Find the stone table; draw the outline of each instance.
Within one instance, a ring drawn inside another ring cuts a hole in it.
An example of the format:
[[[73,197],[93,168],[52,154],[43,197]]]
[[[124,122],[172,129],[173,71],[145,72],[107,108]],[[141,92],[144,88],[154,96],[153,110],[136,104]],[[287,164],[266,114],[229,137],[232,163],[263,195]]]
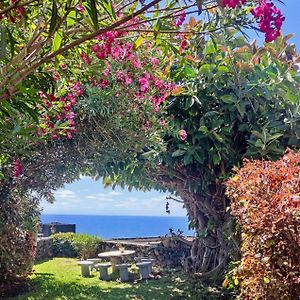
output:
[[[113,272],[116,271],[116,264],[120,263],[121,262],[123,257],[132,255],[136,252],[133,250],[126,250],[120,251],[122,250],[118,250],[116,251],[109,251],[100,253],[97,255],[101,258],[110,258],[110,259],[112,266],[112,270]]]

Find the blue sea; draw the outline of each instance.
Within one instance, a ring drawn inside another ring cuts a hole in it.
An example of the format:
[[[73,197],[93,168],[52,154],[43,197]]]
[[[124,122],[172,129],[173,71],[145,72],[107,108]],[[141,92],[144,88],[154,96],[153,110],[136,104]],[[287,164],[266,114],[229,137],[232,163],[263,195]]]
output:
[[[182,230],[184,235],[193,235],[194,231],[188,230],[188,221],[186,217],[176,217],[168,216],[164,217],[156,216],[118,216],[74,215],[58,215],[42,214],[41,219],[42,223],[60,222],[61,223],[76,224],[76,232],[90,234],[99,236],[105,239],[116,238],[148,237],[155,236],[163,236],[168,233],[171,227],[175,232],[179,229]]]

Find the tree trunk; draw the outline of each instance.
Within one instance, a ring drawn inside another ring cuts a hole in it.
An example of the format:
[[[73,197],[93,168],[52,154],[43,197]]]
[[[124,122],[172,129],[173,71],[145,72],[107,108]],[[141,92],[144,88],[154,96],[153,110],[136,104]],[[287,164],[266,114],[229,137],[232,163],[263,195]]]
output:
[[[184,267],[187,272],[191,272],[203,278],[215,279],[224,272],[230,259],[238,259],[240,255],[239,243],[235,234],[235,223],[227,208],[229,207],[229,201],[225,194],[225,187],[220,183],[214,182],[209,185],[205,196],[192,192],[187,189],[187,182],[192,179],[181,173],[173,173],[172,176],[166,174],[164,169],[160,168],[160,172],[156,176],[154,180],[166,188],[176,191],[176,192],[184,202],[184,206],[187,210],[189,220],[196,232],[196,236],[191,249],[191,255],[183,260]]]
[[[184,190],[182,190],[178,187],[176,191],[180,196],[184,202],[184,205],[187,210],[189,219],[196,232],[196,236],[191,249],[191,256],[185,259],[184,266],[186,271],[195,273],[200,276],[206,278],[215,278],[223,272],[228,262],[234,246],[238,247],[237,243],[234,245],[235,240],[233,236],[233,223],[232,218],[228,212],[226,212],[227,205],[227,201],[224,188],[220,185],[215,184],[210,186],[210,190],[214,190],[214,193],[209,193],[206,197],[193,193],[189,193]]]

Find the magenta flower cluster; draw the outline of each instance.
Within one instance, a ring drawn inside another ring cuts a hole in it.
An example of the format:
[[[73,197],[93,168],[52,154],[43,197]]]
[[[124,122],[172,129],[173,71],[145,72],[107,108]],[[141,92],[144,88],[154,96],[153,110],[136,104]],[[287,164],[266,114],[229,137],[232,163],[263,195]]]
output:
[[[283,22],[285,19],[282,14],[280,10],[271,2],[267,0],[261,0],[259,4],[256,8],[252,9],[251,12],[253,15],[258,21],[260,30],[264,33],[265,33],[265,40],[266,42],[270,42],[274,41],[277,37],[279,37],[281,33],[281,29]]]
[[[66,137],[69,139],[71,139],[76,131],[75,125],[76,125],[74,118],[75,118],[74,106],[76,105],[76,98],[83,94],[83,89],[78,81],[71,87],[69,91],[65,96],[58,98],[51,94],[46,94],[40,90],[39,95],[46,109],[41,105],[37,105],[40,112],[40,120],[41,126],[39,127],[37,132],[38,136],[46,136],[51,138],[49,139],[58,139],[61,137]],[[61,123],[64,126],[60,126]]]
[[[142,44],[143,51],[135,51],[135,44],[124,41],[124,37],[129,33],[124,31],[109,31],[98,36],[96,40],[100,41],[91,47],[91,52],[89,55],[85,52],[81,52],[81,58],[87,65],[91,65],[95,59],[104,60],[105,68],[99,78],[90,78],[90,82],[95,86],[112,91],[117,80],[119,90],[114,97],[118,97],[123,93],[127,96],[132,94],[132,98],[141,101],[148,99],[150,100],[155,111],[159,110],[159,106],[163,103],[174,87],[174,85],[167,83],[162,79],[156,75],[156,71],[160,64],[160,60],[157,56],[149,43]],[[135,22],[138,20],[134,20],[130,22]]]
[[[17,178],[18,177],[22,174],[23,168],[23,167],[19,159],[15,159],[13,162],[12,167],[12,176]]]
[[[179,131],[179,136],[182,141],[185,141],[187,138],[187,134],[186,130],[182,129]]]
[[[251,10],[251,14],[255,17],[259,25],[259,29],[265,34],[265,42],[271,42],[280,36],[283,22],[285,19],[283,16],[281,11],[269,0],[259,0],[257,6]],[[246,4],[246,0],[223,0],[223,6],[233,9],[244,4]]]
[[[235,8],[238,6],[245,4],[246,4],[246,0],[223,0],[223,5],[224,7]]]
[[[12,23],[15,23],[22,20],[24,16],[26,11],[24,6],[21,5],[21,6],[16,7],[10,11],[6,14],[4,14],[0,15],[0,20],[4,18],[5,17],[7,17],[8,21]],[[10,5],[12,5],[16,3],[18,1],[16,0],[11,0],[10,3]]]

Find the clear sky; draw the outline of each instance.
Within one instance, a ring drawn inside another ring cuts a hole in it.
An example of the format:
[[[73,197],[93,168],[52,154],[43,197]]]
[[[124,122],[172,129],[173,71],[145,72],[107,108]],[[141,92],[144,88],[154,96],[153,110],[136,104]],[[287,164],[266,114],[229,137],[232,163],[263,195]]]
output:
[[[101,181],[94,181],[89,178],[84,178],[71,184],[67,184],[64,189],[60,189],[55,192],[56,202],[53,204],[42,202],[43,213],[52,214],[79,214],[102,215],[149,215],[147,216],[159,215],[166,216],[165,207],[167,194],[160,193],[155,191],[147,192],[147,193],[135,191],[130,192],[126,190],[118,189],[114,190],[106,188],[105,190]],[[278,4],[286,18],[283,29],[283,34],[293,33],[297,34],[290,40],[297,45],[299,52],[300,46],[300,0],[284,0],[285,5]],[[180,203],[170,201],[171,216],[185,216],[186,212]]]

